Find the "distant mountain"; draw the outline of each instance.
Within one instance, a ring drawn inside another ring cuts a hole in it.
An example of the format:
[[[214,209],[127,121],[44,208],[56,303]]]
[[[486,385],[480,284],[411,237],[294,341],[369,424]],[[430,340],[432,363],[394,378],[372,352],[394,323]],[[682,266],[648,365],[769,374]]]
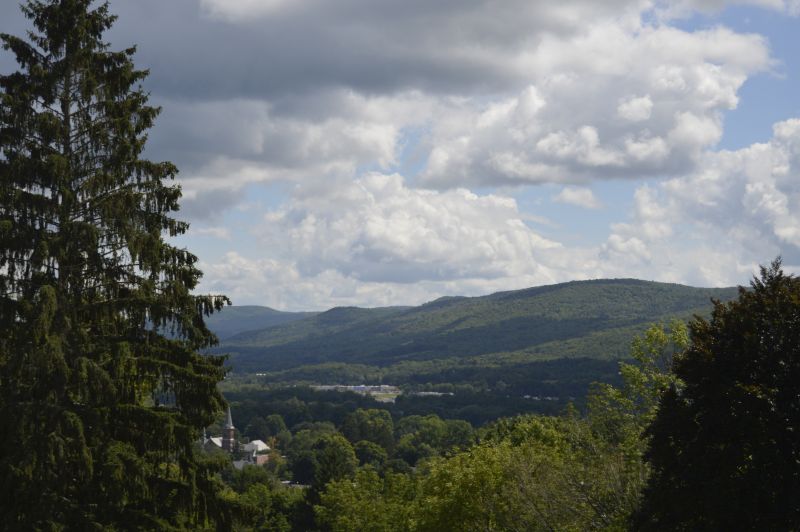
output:
[[[215,352],[231,354],[231,365],[238,371],[278,371],[340,363],[368,368],[382,368],[396,374],[399,368],[423,368],[432,375],[437,371],[434,361],[447,361],[447,367],[493,368],[508,364],[517,365],[563,358],[617,359],[627,355],[632,337],[654,321],[665,321],[672,317],[687,318],[696,313],[707,314],[711,308],[710,299],[728,300],[736,297],[737,288],[708,289],[628,279],[573,282],[499,293],[480,297],[447,297],[416,307],[394,307],[367,309],[350,307],[338,308],[298,319],[294,315],[283,323],[266,325],[259,330],[248,325],[248,331],[226,337]]]
[[[206,325],[222,340],[247,331],[259,330],[311,317],[317,314],[312,312],[284,312],[261,306],[230,306],[206,318]]]

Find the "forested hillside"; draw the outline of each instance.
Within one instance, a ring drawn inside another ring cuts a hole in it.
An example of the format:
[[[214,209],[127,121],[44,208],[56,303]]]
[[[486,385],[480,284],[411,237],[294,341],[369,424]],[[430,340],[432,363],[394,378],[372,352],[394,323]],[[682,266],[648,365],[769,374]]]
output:
[[[648,323],[675,317],[687,318],[696,313],[705,314],[711,309],[711,299],[729,300],[737,295],[734,288],[710,289],[626,279],[579,281],[471,298],[443,298],[417,307],[361,308],[337,308],[299,320],[241,333],[225,339],[213,352],[230,354],[230,363],[235,371],[276,371],[335,362],[385,368],[404,373],[426,372],[426,368],[439,367],[433,361],[449,360],[448,366],[477,366],[514,364],[566,357],[573,358],[584,357],[607,360],[624,357],[628,350],[630,339]]]
[[[230,306],[217,313],[213,314],[206,319],[207,326],[222,340],[244,332],[262,329],[307,318],[317,314],[312,312],[283,312],[266,307],[251,305],[243,306]]]

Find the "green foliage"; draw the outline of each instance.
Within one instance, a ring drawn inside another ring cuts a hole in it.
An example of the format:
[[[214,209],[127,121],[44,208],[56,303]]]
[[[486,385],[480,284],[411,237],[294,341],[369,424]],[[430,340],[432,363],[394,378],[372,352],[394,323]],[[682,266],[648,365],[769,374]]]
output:
[[[230,513],[213,477],[214,463],[197,459],[193,443],[224,403],[215,385],[224,375],[221,358],[200,356],[196,350],[212,346],[216,339],[205,326],[203,317],[225,304],[226,298],[191,296],[201,276],[195,256],[163,239],[184,233],[188,225],[171,217],[178,208],[180,188],[168,182],[178,172],[171,163],[142,160],[147,133],[160,110],[147,105],[147,93],[139,86],[147,75],[132,64],[133,47],[116,53],[101,38],[114,22],[105,3],[93,9],[91,0],[29,0],[21,8],[34,26],[27,40],[2,34],[2,47],[14,55],[21,70],[0,77],[0,421],[6,431],[0,445],[0,521],[8,528],[154,529],[206,527],[214,517],[220,526],[230,526]]]
[[[244,508],[247,516],[245,520],[249,528],[259,530],[269,529],[271,519],[274,515],[272,508],[272,495],[268,485],[264,483],[250,485],[246,491],[239,496],[238,500]],[[288,525],[284,518],[285,528],[283,529],[288,529]]]
[[[691,344],[687,350],[675,358],[674,371],[683,384],[671,386],[664,395],[649,433],[652,439],[648,454],[653,470],[636,526],[642,529],[665,530],[793,530],[800,528],[800,466],[797,461],[800,454],[800,397],[797,386],[800,381],[800,279],[783,274],[779,259],[752,281],[750,290],[741,289],[738,299],[727,304],[716,303],[710,321],[698,318],[690,324]]]
[[[373,442],[387,450],[391,450],[394,444],[394,425],[390,414],[387,410],[373,409],[359,409],[354,412],[347,415],[341,428],[341,432],[350,442],[354,443],[364,440]]]
[[[265,418],[259,416],[251,417],[243,433],[253,440],[258,439],[264,441],[278,437],[278,435],[285,432],[287,428],[282,416],[279,414],[271,414]]]
[[[261,466],[245,465],[242,470],[233,469],[228,457],[227,467],[222,471],[221,479],[225,484],[224,496],[236,510],[232,524],[232,531],[291,531],[294,523],[302,521],[301,514],[309,511],[303,497],[303,491],[283,486],[269,469]]]
[[[384,480],[371,467],[354,478],[328,484],[315,508],[319,524],[335,530],[410,530],[427,531],[450,530],[625,530],[637,506],[650,469],[642,459],[646,441],[642,433],[656,412],[659,396],[676,380],[668,372],[669,360],[687,346],[686,325],[674,321],[668,328],[656,323],[632,344],[633,363],[621,363],[622,386],[598,385],[590,397],[588,415],[582,418],[574,408],[558,416],[523,416],[501,419],[480,430],[477,446],[471,428],[457,421],[444,421],[434,415],[402,417],[397,421],[395,455],[416,466],[414,473],[409,469],[398,475],[392,472],[392,459],[384,464]]]
[[[359,461],[360,466],[369,465],[380,471],[388,458],[388,453],[383,447],[371,441],[361,440],[354,445],[354,451]]]
[[[275,479],[266,468],[260,466],[250,465],[245,465],[240,471],[230,466],[223,471],[222,477],[226,484],[239,494],[243,493],[255,485],[264,485],[269,486]]]
[[[308,423],[300,426],[295,434],[287,451],[294,481],[298,483],[310,485],[316,489],[320,489],[331,480],[351,475],[359,464],[352,446],[330,423]]]
[[[353,476],[359,463],[352,446],[345,438],[338,434],[332,434],[321,437],[314,445],[317,466],[312,486],[319,491],[329,482]]]
[[[533,417],[514,420],[512,424],[496,428],[484,443],[445,461],[434,463],[429,474],[423,481],[424,503],[419,530],[621,530],[629,509],[620,503],[620,498],[630,487],[630,475],[625,461],[594,434],[584,420],[567,416],[562,418],[550,417]]]
[[[674,357],[686,349],[689,345],[688,330],[685,323],[674,319],[667,328],[661,324],[653,324],[642,335],[635,338],[631,348],[631,355],[635,363],[621,362],[619,366],[622,383],[619,388],[605,382],[596,384],[588,398],[589,416],[595,429],[602,432],[608,439],[631,438],[636,442],[641,441],[642,431],[654,420],[660,398],[669,387],[678,384],[678,379],[671,371],[672,361]]]
[[[576,418],[531,417],[516,420],[480,444],[445,458],[432,458],[417,467],[416,474],[398,474],[387,472],[383,479],[371,468],[361,469],[354,478],[328,484],[315,508],[318,523],[334,530],[409,530],[428,531],[451,530],[622,530],[629,508],[618,505],[620,492],[628,486],[625,465],[617,454],[600,451],[588,424]]]
[[[287,431],[287,427],[284,420],[282,416],[278,414],[271,414],[266,417],[265,422],[265,426],[267,433],[267,437],[276,437],[283,432]]]
[[[454,450],[463,450],[474,442],[474,432],[470,424],[460,420],[443,420],[436,415],[432,414],[425,416],[412,415],[401,419],[397,427],[397,456],[412,465],[423,459],[441,455]]]
[[[497,445],[480,445],[446,460],[430,463],[428,473],[422,482],[423,504],[420,509],[418,530],[506,530],[514,518],[512,514],[516,509],[504,493],[504,488],[513,482],[512,456],[517,449],[506,443]]]
[[[314,508],[318,524],[335,532],[405,532],[414,529],[413,515],[415,508],[415,482],[407,475],[388,473],[381,477],[370,467],[358,471],[353,479],[344,479],[332,482],[321,496],[321,503]]]
[[[262,386],[257,389],[248,388],[240,389],[227,387],[224,394],[230,402],[234,419],[246,428],[255,417],[262,417],[267,424],[264,428],[270,432],[280,427],[276,418],[270,417],[276,415],[282,418],[285,426],[297,432],[299,423],[316,421],[326,421],[340,426],[347,415],[359,408],[370,408],[379,405],[374,399],[353,393],[342,393],[334,391],[316,391],[307,387],[280,387],[266,388]]]

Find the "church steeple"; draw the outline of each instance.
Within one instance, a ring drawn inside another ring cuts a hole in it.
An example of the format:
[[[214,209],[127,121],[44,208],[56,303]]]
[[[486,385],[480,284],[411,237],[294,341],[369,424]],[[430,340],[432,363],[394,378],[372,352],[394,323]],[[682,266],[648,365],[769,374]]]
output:
[[[232,418],[230,406],[228,406],[227,411],[227,418],[225,428],[228,429],[234,428],[233,421],[232,423]]]
[[[233,424],[230,406],[228,406],[226,423],[223,432],[222,445],[222,449],[232,453],[236,450],[235,432],[235,428]]]

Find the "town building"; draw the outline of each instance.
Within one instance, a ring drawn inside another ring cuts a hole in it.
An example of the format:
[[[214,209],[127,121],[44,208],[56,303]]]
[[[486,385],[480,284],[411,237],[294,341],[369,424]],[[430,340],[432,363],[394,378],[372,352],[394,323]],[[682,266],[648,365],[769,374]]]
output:
[[[206,451],[213,452],[223,451],[232,455],[234,459],[233,464],[237,469],[241,469],[246,465],[263,465],[268,462],[270,447],[264,442],[260,440],[255,440],[244,443],[241,443],[236,440],[236,430],[232,418],[230,407],[228,407],[222,436],[208,437],[205,428],[203,432],[202,444]]]

